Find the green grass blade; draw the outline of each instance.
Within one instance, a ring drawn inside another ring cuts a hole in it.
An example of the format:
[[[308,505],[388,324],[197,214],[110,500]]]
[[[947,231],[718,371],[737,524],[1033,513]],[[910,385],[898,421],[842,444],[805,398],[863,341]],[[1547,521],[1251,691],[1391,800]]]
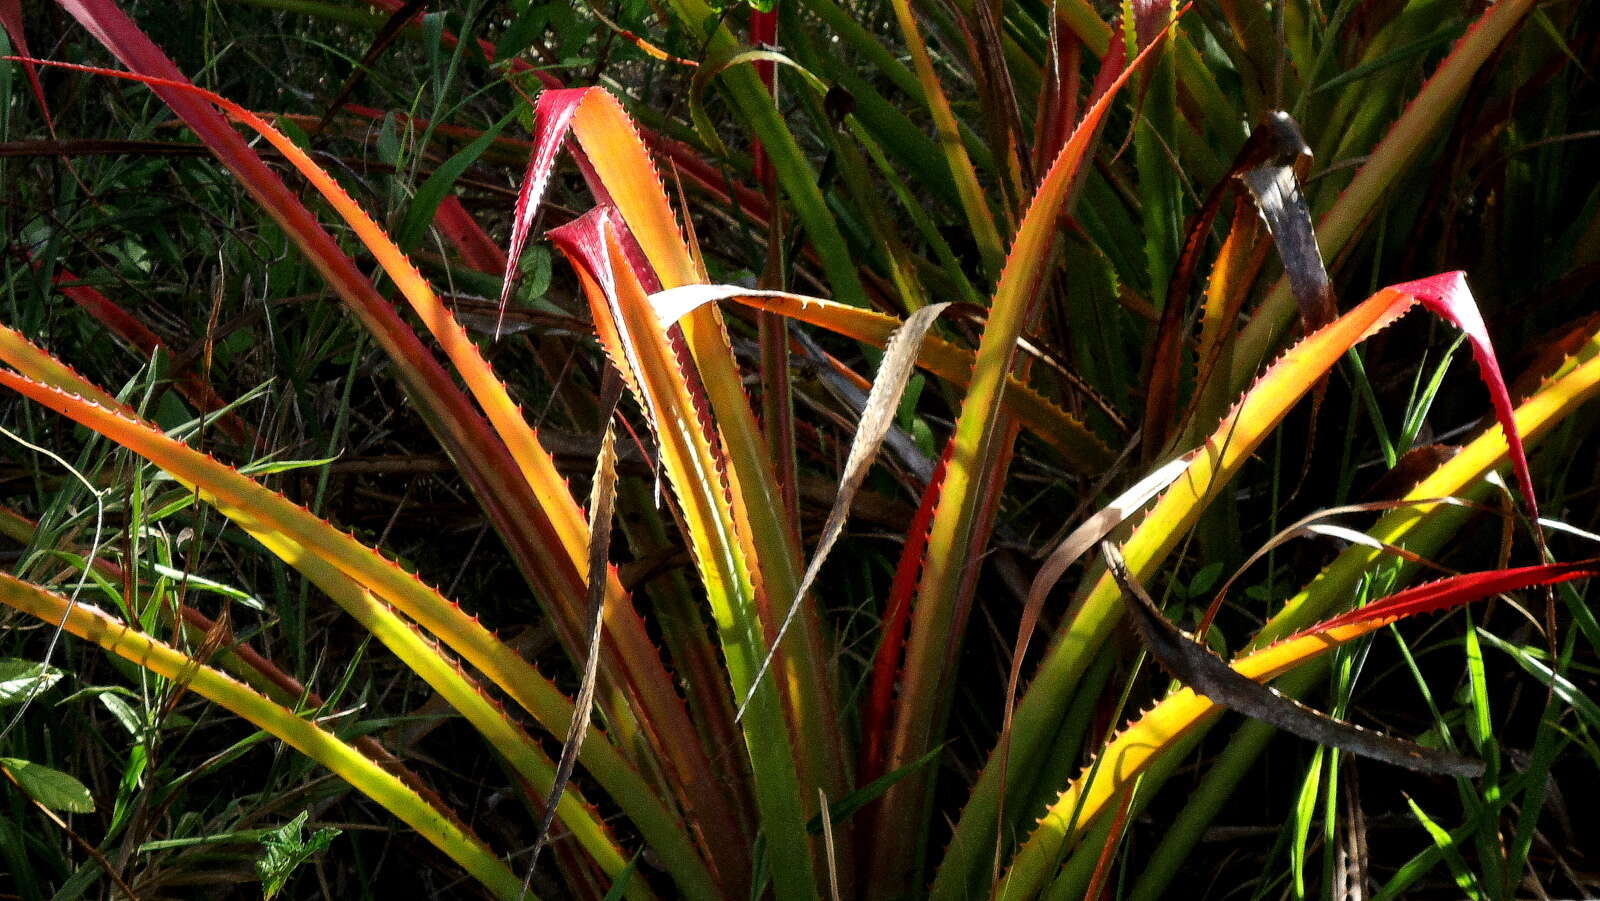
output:
[[[75,603],[0,573],[0,602],[51,623],[65,620],[68,631],[168,679],[186,679],[189,689],[255,724],[325,766],[403,821],[459,864],[499,898],[518,898],[522,887],[515,874],[460,823],[425,801],[418,793],[351,746],[217,670],[198,664],[182,653],[116,621],[92,606]]]

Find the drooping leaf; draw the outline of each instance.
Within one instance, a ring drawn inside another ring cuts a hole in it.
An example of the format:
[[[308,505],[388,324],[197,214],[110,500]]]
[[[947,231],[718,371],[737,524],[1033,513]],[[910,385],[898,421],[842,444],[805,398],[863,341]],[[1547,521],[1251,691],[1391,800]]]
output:
[[[545,586],[539,597],[556,605],[552,609],[576,615],[575,593],[564,590],[577,580],[576,556],[585,552],[580,515],[550,459],[469,338],[388,235],[295,142],[254,114],[220,96],[188,84],[170,61],[114,4],[100,0],[68,0],[65,6],[140,74],[52,64],[148,84],[193,128],[297,243],[397,365],[395,371],[421,413],[451,454],[530,579]],[[397,312],[284,183],[212,107],[214,103],[261,133],[292,162],[350,223],[455,362],[495,426],[496,433]],[[617,635],[641,642],[626,658],[632,666],[649,661],[641,623],[639,630],[619,629]],[[553,545],[569,551],[568,560],[553,559],[547,549]],[[673,700],[660,699],[667,707],[653,712],[672,719]],[[618,708],[612,712],[623,722],[632,718]],[[574,626],[568,616],[556,616],[556,623]],[[531,485],[525,488],[513,481],[518,473]]]
[[[902,322],[895,317],[816,297],[781,291],[754,290],[735,285],[695,284],[661,291],[650,296],[664,327],[713,301],[731,300],[761,311],[777,313],[796,321],[810,324],[882,348]],[[1001,398],[1005,407],[1042,440],[1054,446],[1076,470],[1098,474],[1112,463],[1114,456],[1101,439],[1078,420],[1017,376],[1008,374]],[[915,365],[959,386],[970,387],[976,354],[931,333],[922,343]]]
[[[1275,145],[1280,152],[1239,174],[1255,202],[1276,245],[1306,330],[1311,332],[1332,320],[1337,314],[1331,283],[1319,249],[1309,210],[1293,166],[1297,158],[1311,155],[1297,124],[1288,114],[1278,111],[1270,115],[1263,127],[1273,132]]]
[[[1190,215],[1184,226],[1184,240],[1165,292],[1165,298],[1153,341],[1147,354],[1145,411],[1141,431],[1145,460],[1151,460],[1167,447],[1177,410],[1182,341],[1191,288],[1214,223],[1228,197],[1233,194],[1237,176],[1282,150],[1275,146],[1276,130],[1258,125],[1236,156],[1226,176],[1211,188],[1198,210]]]
[[[1012,662],[1007,688],[1006,719],[1009,724],[1024,659],[1046,599],[1060,579],[1073,564],[1114,530],[1171,485],[1187,467],[1187,460],[1177,458],[1157,468],[1074,529],[1049,555],[1030,584],[1012,653]],[[1001,741],[1007,730],[1003,726]]]
[[[1533,0],[1512,0],[1489,6],[1460,39],[1411,100],[1331,208],[1318,220],[1316,231],[1321,252],[1327,258],[1336,259],[1370,220],[1372,211],[1406,168],[1439,136],[1442,122],[1466,93],[1480,69],[1535,6]],[[1236,389],[1245,384],[1270,352],[1278,333],[1296,305],[1286,278],[1280,281],[1240,334],[1229,381]]]

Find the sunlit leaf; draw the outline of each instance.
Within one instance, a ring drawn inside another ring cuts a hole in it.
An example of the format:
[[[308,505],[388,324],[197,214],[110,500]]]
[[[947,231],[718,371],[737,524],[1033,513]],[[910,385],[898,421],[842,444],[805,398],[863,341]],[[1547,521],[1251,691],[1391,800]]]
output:
[[[60,681],[63,675],[60,670],[47,664],[14,658],[2,658],[0,662],[0,706],[22,703],[48,690]]]

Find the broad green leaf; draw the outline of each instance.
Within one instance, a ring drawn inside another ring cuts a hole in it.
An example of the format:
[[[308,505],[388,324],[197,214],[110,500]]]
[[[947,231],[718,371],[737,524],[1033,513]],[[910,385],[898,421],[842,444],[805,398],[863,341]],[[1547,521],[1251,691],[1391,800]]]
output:
[[[145,730],[145,724],[143,718],[134,710],[132,706],[117,693],[106,692],[99,695],[99,699],[123,728],[135,739],[140,739]]]
[[[49,809],[71,813],[92,813],[96,807],[88,789],[73,776],[36,763],[14,758],[0,758],[0,766],[30,798]]]
[[[254,866],[261,883],[264,899],[271,899],[281,891],[297,868],[317,854],[327,849],[342,830],[329,827],[318,828],[307,837],[303,832],[309,813],[303,812],[292,821],[259,837],[264,849],[262,856],[256,860]]]
[[[297,460],[271,460],[248,464],[239,467],[240,471],[248,475],[269,475],[309,468],[318,468],[337,461],[339,457],[329,457],[325,458]]]
[[[191,589],[207,591],[223,596],[253,610],[265,612],[267,607],[262,601],[241,589],[172,567],[159,564],[151,564],[151,569],[158,575],[175,581]]]

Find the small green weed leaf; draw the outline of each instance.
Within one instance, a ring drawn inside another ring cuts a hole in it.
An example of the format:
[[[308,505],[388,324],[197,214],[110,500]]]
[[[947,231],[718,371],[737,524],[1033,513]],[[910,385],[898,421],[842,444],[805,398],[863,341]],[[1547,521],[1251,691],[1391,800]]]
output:
[[[135,693],[123,686],[113,685],[98,685],[94,686],[87,686],[55,702],[55,706],[64,706],[85,698],[93,697],[107,693],[121,694],[131,698],[138,697]]]
[[[46,664],[14,658],[0,658],[0,706],[21,703],[53,687],[62,677],[61,671]]]
[[[1455,353],[1466,340],[1466,335],[1462,334],[1452,343],[1434,369],[1432,375],[1420,393],[1416,393],[1406,412],[1397,446],[1402,453],[1413,448],[1434,400],[1438,395]]]
[[[111,830],[120,829],[125,823],[127,817],[135,808],[135,801],[143,784],[143,778],[150,762],[148,747],[143,742],[133,746],[129,751],[119,783],[113,809]]]
[[[1290,844],[1290,864],[1293,881],[1294,897],[1298,899],[1306,897],[1305,882],[1305,864],[1308,851],[1310,830],[1317,813],[1317,799],[1321,792],[1323,764],[1327,749],[1319,744],[1314,753],[1311,764],[1308,768],[1296,801],[1292,823],[1293,838]]]
[[[398,167],[401,162],[401,148],[394,113],[385,114],[375,144],[380,160],[388,165]]]
[[[1414,800],[1407,796],[1406,801],[1413,814],[1428,833],[1441,853],[1451,872],[1459,889],[1469,898],[1480,901],[1484,896],[1476,876],[1467,866],[1457,847],[1458,839],[1435,822]]]
[[[520,295],[528,304],[542,297],[548,292],[552,276],[552,254],[546,246],[536,245],[529,248],[518,262],[525,280],[520,289]]]
[[[263,855],[255,863],[256,872],[261,880],[264,898],[271,899],[283,888],[296,868],[329,846],[340,830],[331,827],[317,829],[308,837],[303,836],[303,829],[309,813],[303,812],[292,821],[262,837],[261,841],[265,849]]]
[[[294,144],[304,150],[310,150],[312,143],[309,134],[290,118],[282,118],[280,122],[280,130]]]
[[[1191,580],[1188,589],[1189,597],[1196,597],[1206,594],[1215,586],[1223,568],[1223,561],[1215,561],[1200,569]]]
[[[0,603],[47,622],[62,623],[65,631],[82,638],[88,637],[110,652],[165,679],[187,678],[189,690],[241,716],[297,750],[317,760],[393,814],[457,862],[499,897],[514,897],[520,893],[520,883],[505,864],[477,840],[446,807],[425,798],[396,775],[312,721],[299,716],[212,667],[197,663],[188,655],[133,629],[89,604],[76,603],[0,572]],[[239,750],[259,740],[252,736],[234,747]],[[221,761],[234,754],[231,749],[217,759]]]
[[[1312,93],[1330,91],[1367,77],[1383,69],[1419,56],[1435,48],[1458,40],[1463,31],[1461,25],[1452,23],[1426,36],[1401,46],[1390,52],[1351,68],[1317,86]]]
[[[818,96],[826,96],[831,88],[809,69],[782,53],[770,50],[747,49],[731,46],[724,51],[710,56],[699,64],[691,84],[688,101],[691,119],[698,137],[714,156],[724,158],[731,154],[719,136],[704,103],[704,93],[715,78],[733,67],[746,64],[765,63],[771,65],[781,64],[793,69]]]
[[[74,813],[90,813],[94,811],[94,801],[88,789],[73,776],[29,761],[13,758],[0,758],[0,768],[31,798],[40,804],[53,810]]]

